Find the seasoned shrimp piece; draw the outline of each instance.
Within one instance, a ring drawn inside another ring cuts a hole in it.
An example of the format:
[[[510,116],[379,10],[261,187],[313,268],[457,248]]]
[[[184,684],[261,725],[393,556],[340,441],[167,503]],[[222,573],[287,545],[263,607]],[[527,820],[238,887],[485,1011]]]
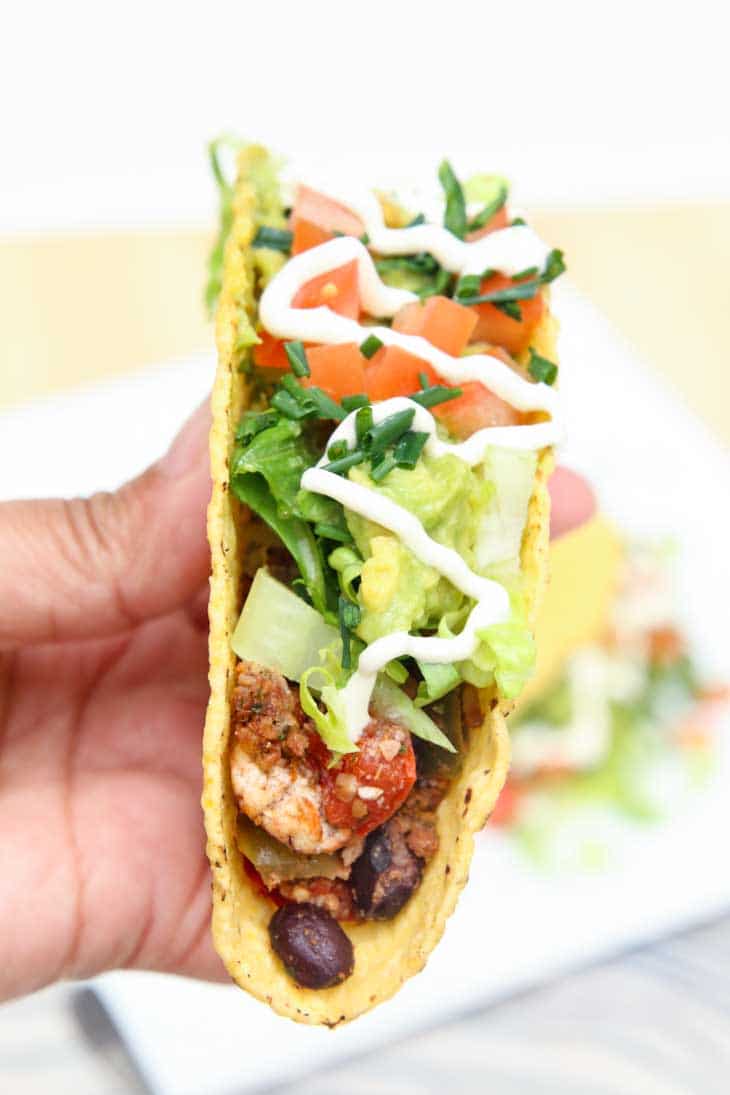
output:
[[[295,693],[281,674],[243,661],[238,666],[232,705],[233,724],[235,740],[231,753],[231,780],[239,807],[255,824],[265,829],[270,835],[300,853],[311,855],[338,851],[355,838],[351,829],[330,824],[326,819],[318,769],[306,756],[314,729],[302,711]]]

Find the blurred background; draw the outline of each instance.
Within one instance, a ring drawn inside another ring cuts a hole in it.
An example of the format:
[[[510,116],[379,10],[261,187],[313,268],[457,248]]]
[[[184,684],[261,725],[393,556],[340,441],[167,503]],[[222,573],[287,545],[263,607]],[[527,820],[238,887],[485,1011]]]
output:
[[[359,8],[320,0],[312,4],[103,5],[26,3],[7,17],[0,49],[3,110],[0,185],[0,498],[110,489],[159,454],[211,382],[213,334],[201,300],[218,199],[207,166],[206,141],[229,130],[271,146],[305,169],[348,168],[378,185],[423,183],[447,155],[463,177],[476,170],[498,171],[513,179],[513,201],[551,244],[565,250],[569,283],[556,292],[571,432],[562,459],[593,476],[603,512],[593,524],[554,548],[554,582],[544,614],[541,670],[513,725],[517,764],[497,821],[478,848],[467,899],[425,974],[374,1017],[334,1035],[294,1030],[231,991],[118,974],[90,987],[60,986],[0,1009],[0,1087],[10,1092],[240,1092],[286,1083],[290,1092],[431,1092],[449,1083],[460,1091],[721,1093],[730,1082],[730,920],[730,886],[723,837],[730,819],[727,682],[730,391],[727,329],[730,292],[730,145],[725,16],[708,0],[676,13],[666,5],[553,3],[504,6],[371,3]],[[34,454],[35,436],[63,428],[67,440],[50,470]],[[603,667],[586,704],[576,680],[589,659]],[[101,425],[115,444],[101,460],[87,458]],[[413,1032],[432,1028],[427,1047]],[[376,1057],[363,1052],[399,1040]]]

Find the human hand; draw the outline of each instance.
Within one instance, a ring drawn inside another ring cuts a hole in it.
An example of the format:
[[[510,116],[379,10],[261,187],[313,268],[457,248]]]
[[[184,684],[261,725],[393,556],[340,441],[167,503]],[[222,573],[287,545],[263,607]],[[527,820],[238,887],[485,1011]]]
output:
[[[205,509],[209,492],[207,448],[209,413],[206,406],[194,413],[165,458],[120,491],[83,500],[4,503],[0,513],[0,999],[31,991],[57,979],[87,977],[110,968],[137,967],[215,979],[226,977],[209,939],[210,889],[200,805],[202,731],[207,694],[206,597],[209,560],[205,536]],[[554,536],[588,518],[593,505],[589,489],[579,478],[561,468],[552,478]]]

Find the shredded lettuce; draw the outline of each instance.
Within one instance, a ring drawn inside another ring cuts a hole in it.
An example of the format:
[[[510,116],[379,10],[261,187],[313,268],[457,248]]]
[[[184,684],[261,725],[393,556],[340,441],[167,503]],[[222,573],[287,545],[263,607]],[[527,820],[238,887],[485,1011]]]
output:
[[[373,708],[380,717],[390,718],[402,724],[415,736],[423,740],[439,746],[449,752],[454,753],[456,749],[450,740],[439,728],[435,722],[416,706],[406,693],[381,673],[378,678],[373,694],[372,703]]]
[[[239,658],[255,662],[276,670],[289,680],[299,681],[306,670],[321,663],[326,649],[339,639],[335,628],[326,623],[320,613],[306,603],[295,593],[276,579],[264,568],[260,568],[256,573],[231,640],[232,648]]]
[[[517,697],[534,670],[536,653],[534,638],[525,624],[519,620],[513,619],[503,623],[494,624],[478,632],[481,641],[481,665],[484,669],[488,661],[501,695],[508,699]]]
[[[459,684],[461,680],[459,672],[455,666],[451,664],[422,663],[418,662],[423,679],[419,684],[415,702],[416,707],[421,707],[436,701],[444,696]]]
[[[332,752],[340,754],[350,753],[359,751],[348,735],[346,727],[346,715],[342,692],[335,685],[333,676],[324,668],[314,665],[302,675],[300,683],[300,699],[303,710],[314,721],[317,731],[324,742]],[[320,688],[320,697],[326,708],[323,713],[310,690],[309,679],[315,675],[327,682]]]

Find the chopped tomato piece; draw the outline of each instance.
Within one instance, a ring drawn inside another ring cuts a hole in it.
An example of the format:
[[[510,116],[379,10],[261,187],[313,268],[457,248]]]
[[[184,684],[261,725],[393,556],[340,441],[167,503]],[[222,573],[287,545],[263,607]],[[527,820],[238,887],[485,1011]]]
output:
[[[515,320],[489,302],[473,306],[478,315],[478,321],[473,334],[473,340],[489,342],[502,347],[514,354],[526,349],[533,332],[544,312],[544,300],[539,290],[535,297],[517,302],[521,312],[521,320]],[[516,284],[512,279],[500,274],[495,274],[481,281],[480,294],[491,292]]]
[[[504,206],[494,214],[486,224],[481,228],[468,234],[467,239],[470,242],[479,239],[496,230],[504,228],[509,225],[509,219],[506,206]]]
[[[359,299],[358,266],[356,259],[340,267],[312,279],[303,285],[294,296],[292,303],[294,308],[312,308],[325,305],[339,314],[357,320],[359,313]]]
[[[301,184],[297,190],[296,200],[291,219],[291,225],[293,232],[292,252],[296,254],[327,241],[337,233],[359,237],[364,234],[364,226],[358,217],[344,206],[323,194]]]
[[[352,828],[357,835],[364,836],[390,818],[406,799],[416,779],[416,760],[410,736],[406,731],[396,735],[392,725],[373,721],[368,724],[358,742],[359,752],[344,755],[334,768],[328,768],[326,761],[322,766],[320,777],[324,798],[324,810],[328,821],[334,826]],[[398,750],[394,756],[391,747]]]
[[[439,379],[434,371],[426,362],[398,346],[392,345],[381,348],[373,357],[365,368],[365,391],[374,402],[397,396],[406,396],[421,389],[419,373],[425,373],[430,384],[437,383]]]
[[[487,389],[479,382],[469,382],[460,386],[463,394],[457,398],[433,407],[432,412],[453,436],[460,439],[466,439],[478,429],[495,426],[508,426],[518,424],[523,420],[519,411]]]
[[[265,368],[287,370],[290,365],[284,349],[284,343],[264,330],[260,332],[261,343],[256,345],[253,350],[253,359],[256,366],[260,368]]]
[[[474,311],[444,296],[431,296],[424,302],[416,302],[406,305],[398,312],[393,321],[392,328],[406,334],[422,336],[436,347],[453,356],[459,356],[469,341],[479,318]]]
[[[325,391],[333,399],[339,402],[344,396],[362,393],[365,389],[365,372],[366,358],[360,353],[359,346],[355,343],[318,346],[307,351],[307,359],[310,370],[310,378],[302,378],[302,384],[306,386],[315,385]]]

